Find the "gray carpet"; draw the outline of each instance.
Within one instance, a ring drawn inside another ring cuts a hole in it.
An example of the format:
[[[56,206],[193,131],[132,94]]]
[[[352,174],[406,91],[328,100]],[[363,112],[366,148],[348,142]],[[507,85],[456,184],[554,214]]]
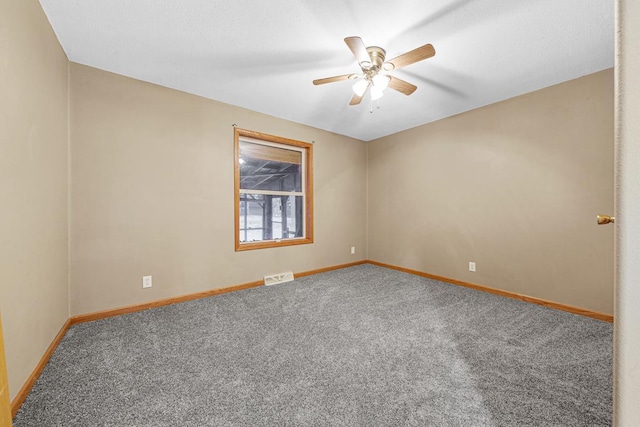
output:
[[[612,324],[369,265],[363,265],[297,279],[291,283],[251,289],[74,326],[66,334],[14,421],[14,426],[290,426],[299,425],[358,426],[585,426],[612,425]]]

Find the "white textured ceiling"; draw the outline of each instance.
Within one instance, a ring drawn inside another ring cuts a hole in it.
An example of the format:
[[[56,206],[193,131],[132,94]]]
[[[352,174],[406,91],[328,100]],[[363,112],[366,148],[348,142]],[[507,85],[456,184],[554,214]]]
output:
[[[614,0],[324,0],[320,1],[304,0],[40,0],[65,52],[72,61],[268,114],[367,141],[611,67],[614,63]],[[342,39],[348,36],[360,36],[367,45],[383,46],[389,59],[429,42],[436,48],[436,56],[391,73],[419,87],[410,97],[387,89],[378,109],[369,114],[370,103],[366,97],[359,106],[348,106],[353,82],[344,81],[318,86],[311,84],[314,79],[360,71],[357,63]]]

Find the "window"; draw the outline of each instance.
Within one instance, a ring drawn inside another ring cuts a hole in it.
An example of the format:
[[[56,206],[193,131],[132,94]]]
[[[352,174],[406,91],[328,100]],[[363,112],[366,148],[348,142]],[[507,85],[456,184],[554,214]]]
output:
[[[235,251],[313,243],[312,144],[235,128],[234,137],[235,149]]]

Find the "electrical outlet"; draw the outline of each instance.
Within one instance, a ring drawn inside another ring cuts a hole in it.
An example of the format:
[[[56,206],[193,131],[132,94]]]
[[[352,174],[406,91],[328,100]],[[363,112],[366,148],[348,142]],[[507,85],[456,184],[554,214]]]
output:
[[[353,246],[351,248],[351,253],[352,255],[356,253],[356,248],[357,247]]]
[[[142,285],[143,288],[148,288],[152,287],[152,276],[143,276]]]
[[[474,262],[469,262],[469,271],[472,272],[476,272],[476,263]]]

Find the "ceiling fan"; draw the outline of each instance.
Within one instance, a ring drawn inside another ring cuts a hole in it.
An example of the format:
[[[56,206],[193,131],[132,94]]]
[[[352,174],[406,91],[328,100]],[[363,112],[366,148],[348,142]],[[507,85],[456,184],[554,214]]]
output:
[[[349,105],[356,105],[360,103],[368,90],[371,89],[371,98],[375,100],[383,96],[383,90],[388,87],[407,95],[412,94],[417,88],[416,86],[396,77],[392,76],[387,73],[434,56],[436,51],[431,44],[427,44],[405,53],[385,62],[385,50],[377,46],[366,47],[361,38],[356,36],[344,38],[345,42],[357,60],[362,72],[342,75],[314,80],[313,85],[319,85],[346,80],[360,80],[353,85],[354,94]]]

